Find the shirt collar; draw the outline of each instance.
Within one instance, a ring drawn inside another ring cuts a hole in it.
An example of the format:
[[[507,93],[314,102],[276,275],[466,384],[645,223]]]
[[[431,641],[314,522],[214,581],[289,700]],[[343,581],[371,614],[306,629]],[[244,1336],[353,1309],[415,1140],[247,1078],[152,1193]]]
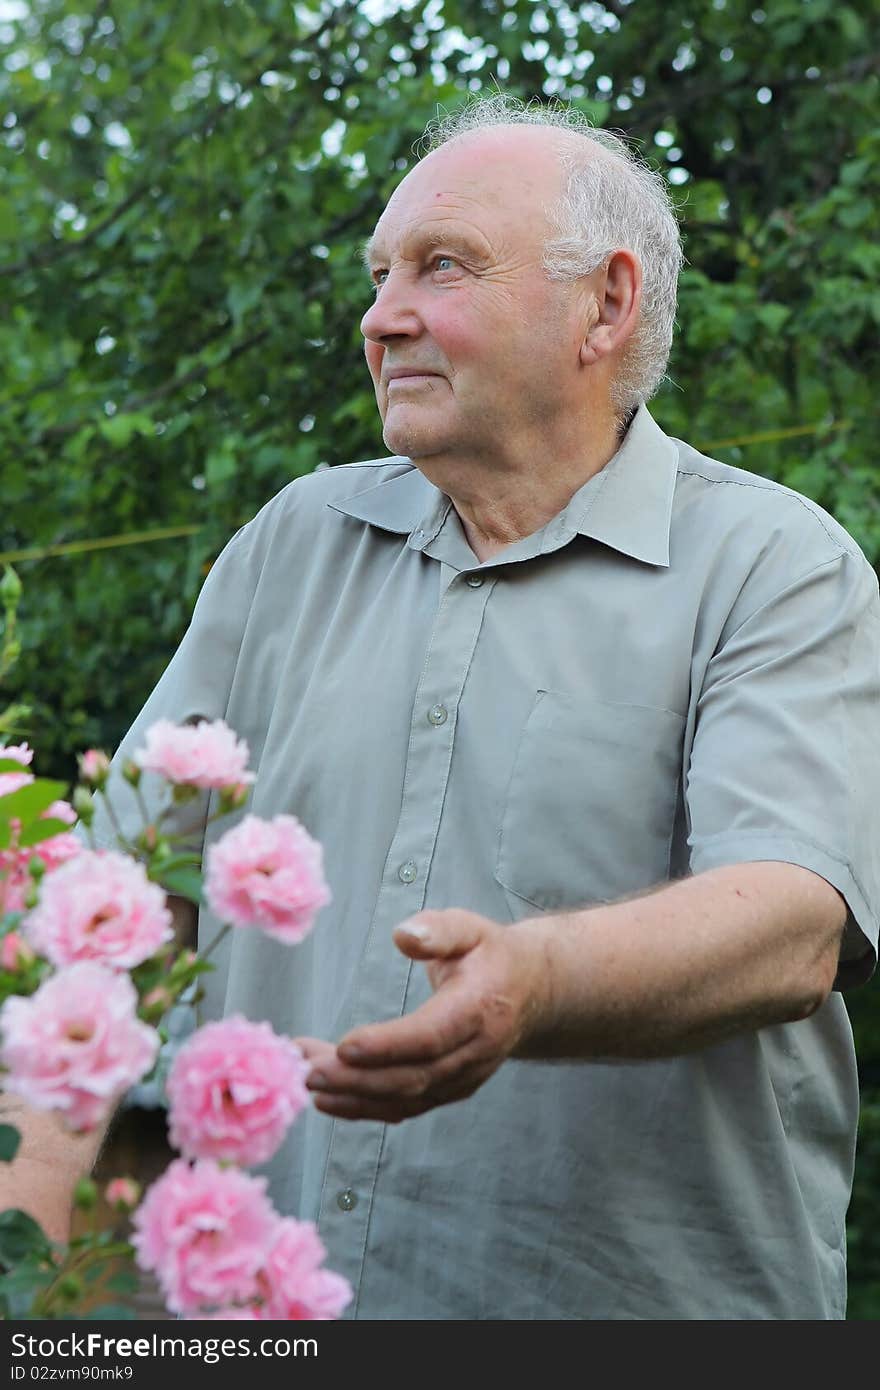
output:
[[[542,528],[541,553],[555,549],[579,532],[638,560],[668,568],[671,514],[677,471],[677,449],[652,418],[645,404],[637,411],[621,445],[609,463],[577,490],[564,508]],[[408,534],[413,548],[423,549],[438,533],[452,504],[450,499],[413,466],[350,497],[326,503],[335,510],[396,533]],[[391,457],[388,462],[405,464],[410,461]]]

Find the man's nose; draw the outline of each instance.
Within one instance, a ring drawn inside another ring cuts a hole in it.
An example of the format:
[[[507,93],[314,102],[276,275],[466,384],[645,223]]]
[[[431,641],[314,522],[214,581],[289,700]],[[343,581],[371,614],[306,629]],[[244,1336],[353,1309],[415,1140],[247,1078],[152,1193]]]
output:
[[[390,337],[415,335],[420,331],[421,325],[414,303],[413,287],[406,277],[391,273],[377,292],[375,300],[363,315],[360,326],[363,336],[368,340],[379,343]]]

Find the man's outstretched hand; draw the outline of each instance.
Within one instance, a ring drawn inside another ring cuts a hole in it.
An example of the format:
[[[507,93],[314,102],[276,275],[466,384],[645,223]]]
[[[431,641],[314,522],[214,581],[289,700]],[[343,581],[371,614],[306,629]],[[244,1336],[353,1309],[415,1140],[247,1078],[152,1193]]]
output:
[[[396,1123],[443,1104],[469,1097],[520,1045],[544,1007],[545,975],[541,968],[541,950],[525,922],[505,927],[481,915],[457,909],[425,910],[396,928],[392,937],[398,949],[413,960],[424,962],[435,995],[417,1010],[395,1020],[356,1027],[336,1045],[307,1036],[294,1039],[312,1066],[307,1081],[317,1109],[331,1116]]]

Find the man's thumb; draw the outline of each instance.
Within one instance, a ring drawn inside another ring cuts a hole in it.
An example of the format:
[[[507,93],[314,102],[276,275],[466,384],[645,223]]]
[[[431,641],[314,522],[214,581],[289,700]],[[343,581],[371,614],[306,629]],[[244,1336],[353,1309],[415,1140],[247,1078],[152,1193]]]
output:
[[[411,959],[420,960],[453,958],[464,954],[475,946],[481,938],[484,921],[478,915],[454,909],[421,912],[402,922],[394,929],[393,938],[398,948]]]

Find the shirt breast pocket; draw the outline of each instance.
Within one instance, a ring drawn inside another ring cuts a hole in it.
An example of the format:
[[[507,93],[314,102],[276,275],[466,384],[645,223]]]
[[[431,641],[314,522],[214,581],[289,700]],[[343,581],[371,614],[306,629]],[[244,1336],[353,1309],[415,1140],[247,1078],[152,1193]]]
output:
[[[538,689],[516,751],[500,828],[495,877],[510,895],[548,911],[580,907],[642,891],[668,878],[670,851],[680,781],[685,717],[663,708],[591,700],[569,693]]]

